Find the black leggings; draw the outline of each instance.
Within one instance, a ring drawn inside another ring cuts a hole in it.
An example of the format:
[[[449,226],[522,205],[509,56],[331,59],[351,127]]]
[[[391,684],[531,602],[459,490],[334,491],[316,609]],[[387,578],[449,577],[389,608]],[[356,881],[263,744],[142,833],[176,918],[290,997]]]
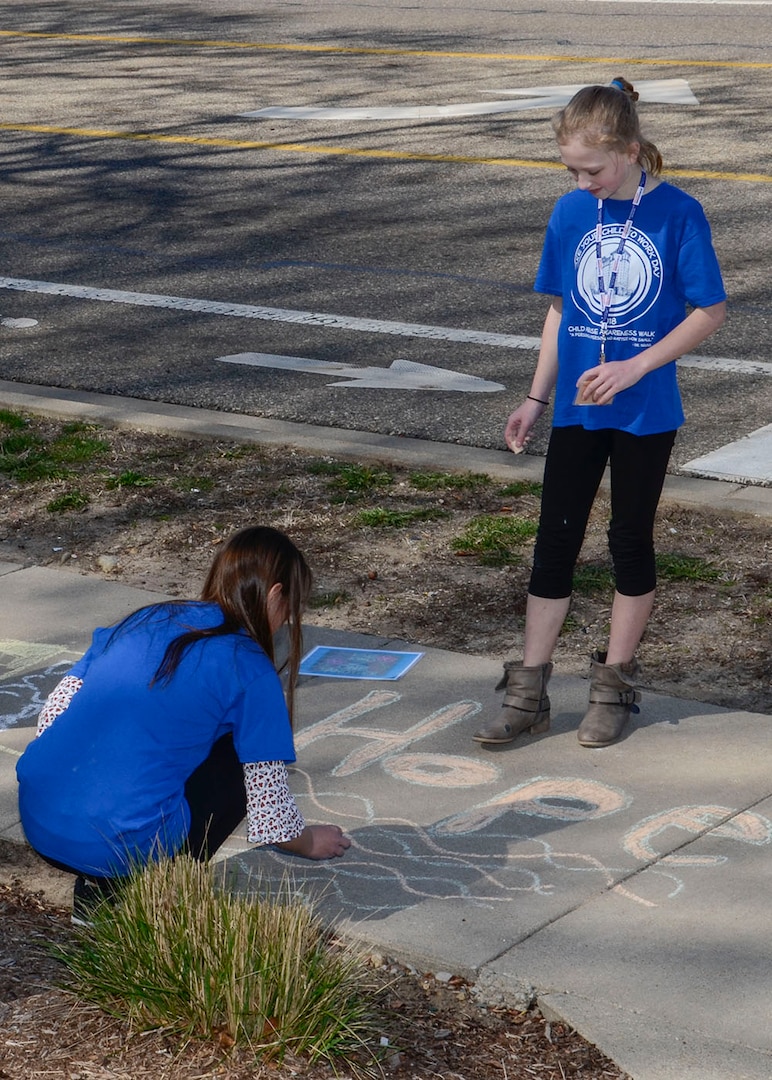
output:
[[[591,509],[607,464],[611,470],[611,516],[608,538],[618,593],[629,596],[645,595],[655,589],[656,577],[653,537],[654,519],[676,433],[672,431],[646,436],[638,436],[612,429],[589,431],[579,426],[553,428],[545,466],[541,511],[529,592],[538,597],[555,599],[571,596],[574,567],[582,545]]]
[[[243,767],[239,761],[234,748],[232,734],[226,734],[215,743],[208,757],[190,776],[185,785],[185,797],[191,811],[191,822],[185,849],[196,859],[207,860],[214,854],[245,817],[247,806]]]
[[[234,749],[232,734],[228,733],[217,740],[205,761],[191,774],[185,785],[185,797],[191,813],[190,827],[183,850],[202,862],[209,859],[232,833],[246,815],[246,794],[243,769]],[[92,876],[43,855],[46,862],[63,871],[88,878]],[[111,879],[96,879],[108,884]]]

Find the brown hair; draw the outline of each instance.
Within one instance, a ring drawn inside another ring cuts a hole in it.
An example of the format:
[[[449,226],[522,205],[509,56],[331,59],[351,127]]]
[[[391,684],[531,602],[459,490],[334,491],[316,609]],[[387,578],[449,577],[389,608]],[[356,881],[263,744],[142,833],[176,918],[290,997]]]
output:
[[[638,163],[651,175],[658,176],[662,169],[662,158],[656,145],[642,136],[636,104],[639,96],[631,83],[621,77],[616,77],[610,85],[594,85],[585,87],[576,93],[567,106],[554,117],[552,124],[558,143],[562,144],[573,137],[578,137],[589,146],[624,152],[634,143],[639,143]]]
[[[275,584],[281,584],[282,598],[286,605],[289,640],[288,658],[280,670],[287,669],[288,677],[286,697],[291,719],[293,714],[294,690],[302,653],[302,637],[301,616],[311,590],[312,574],[303,554],[285,534],[270,527],[256,526],[243,529],[232,536],[218,549],[204,584],[200,599],[218,604],[223,613],[223,622],[217,626],[187,631],[171,641],[152,682],[169,682],[187,649],[199,640],[244,631],[261,646],[275,664],[274,645],[268,615],[268,593]]]

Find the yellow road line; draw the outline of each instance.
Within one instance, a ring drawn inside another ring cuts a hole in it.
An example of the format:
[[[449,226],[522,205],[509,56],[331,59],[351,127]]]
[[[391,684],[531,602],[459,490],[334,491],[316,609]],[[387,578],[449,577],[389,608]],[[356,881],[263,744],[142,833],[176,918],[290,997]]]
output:
[[[402,48],[247,42],[232,41],[141,37],[122,35],[88,34],[0,30],[0,37],[42,39],[185,47],[277,51],[334,54],[392,56],[485,60],[554,62],[584,64],[640,65],[701,68],[772,69],[772,62],[670,59],[663,58],[591,57],[568,55],[534,54],[406,49]]]
[[[529,159],[482,157],[467,155],[437,154],[392,150],[385,150],[299,143],[286,143],[198,136],[165,135],[160,133],[129,132],[98,129],[58,127],[49,125],[0,123],[0,131],[24,132],[74,137],[160,143],[174,145],[184,145],[242,150],[267,150],[277,152],[357,157],[371,159],[463,164],[564,171],[565,167],[559,163]],[[723,172],[713,170],[665,169],[663,175],[673,177],[755,183],[772,183],[772,175],[757,173]]]

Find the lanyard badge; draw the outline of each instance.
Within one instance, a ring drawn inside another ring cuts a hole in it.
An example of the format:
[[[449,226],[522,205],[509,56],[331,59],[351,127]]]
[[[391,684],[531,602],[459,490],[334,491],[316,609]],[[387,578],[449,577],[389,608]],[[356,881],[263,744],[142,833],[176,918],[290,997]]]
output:
[[[646,180],[646,172],[642,171],[639,183],[611,265],[611,271],[607,288],[605,281],[602,250],[602,237],[604,200],[598,198],[597,211],[597,220],[595,234],[595,244],[599,294],[601,303],[599,364],[606,363],[606,344],[611,306],[615,295],[618,271],[625,245],[631,229],[636,210],[643,196]],[[579,399],[581,394],[580,390],[574,403],[584,405],[593,403]]]

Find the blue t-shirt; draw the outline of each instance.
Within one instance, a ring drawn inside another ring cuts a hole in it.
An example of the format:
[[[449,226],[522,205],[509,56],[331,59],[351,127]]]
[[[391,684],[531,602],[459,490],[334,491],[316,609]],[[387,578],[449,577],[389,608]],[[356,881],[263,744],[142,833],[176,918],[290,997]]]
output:
[[[230,731],[241,762],[295,761],[293,738],[282,687],[274,666],[259,645],[242,632],[205,639],[189,647],[170,682],[149,686],[170,641],[190,629],[217,626],[224,620],[216,604],[194,602],[185,604],[157,605],[129,618],[117,634],[114,627],[95,630],[90,649],[68,674],[84,680],[68,707],[41,736],[29,744],[17,766],[21,821],[30,844],[41,854],[86,873],[105,875],[125,872],[133,861],[145,862],[156,849],[171,853],[181,849],[190,827],[190,812],[184,797],[185,782],[209,754],[215,741]]]
[[[558,337],[558,373],[553,420],[554,426],[581,425],[588,429],[615,428],[641,436],[677,429],[684,419],[674,362],[646,374],[637,384],[617,394],[613,403],[606,406],[574,406],[578,377],[599,364],[601,311],[596,250],[597,199],[586,191],[575,190],[559,199],[549,222],[534,291],[562,298],[562,316]],[[623,251],[610,310],[606,350],[606,360],[627,360],[664,337],[686,318],[687,306],[708,307],[727,298],[704,211],[693,197],[664,181],[641,199]],[[602,255],[607,289],[614,255],[631,208],[631,201],[607,198],[603,204]]]

